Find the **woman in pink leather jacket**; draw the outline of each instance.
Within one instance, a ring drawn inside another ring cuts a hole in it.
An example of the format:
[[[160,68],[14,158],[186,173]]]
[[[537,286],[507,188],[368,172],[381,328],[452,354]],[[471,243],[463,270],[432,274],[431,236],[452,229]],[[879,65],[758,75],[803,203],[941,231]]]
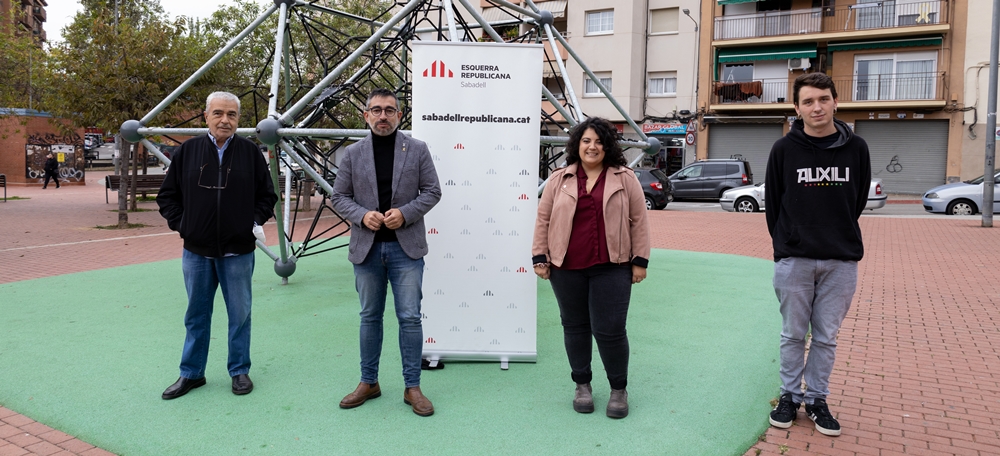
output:
[[[591,382],[592,337],[596,341],[612,389],[605,414],[613,418],[622,418],[628,415],[627,384],[629,348],[626,330],[626,321],[632,285],[645,279],[650,251],[649,231],[643,191],[633,171],[628,168],[613,125],[605,119],[589,118],[572,129],[567,147],[567,167],[554,170],[540,199],[532,248],[534,272],[543,279],[550,280],[559,306],[571,376],[576,385],[573,407],[579,413],[594,412]]]

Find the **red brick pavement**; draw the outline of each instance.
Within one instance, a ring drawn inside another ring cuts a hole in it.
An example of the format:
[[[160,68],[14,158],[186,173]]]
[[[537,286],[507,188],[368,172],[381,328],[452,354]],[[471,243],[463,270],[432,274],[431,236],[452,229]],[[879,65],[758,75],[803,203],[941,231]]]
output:
[[[839,338],[839,356],[831,379],[829,404],[844,428],[841,437],[831,438],[817,433],[803,411],[789,430],[769,429],[746,455],[999,455],[1000,449],[1000,285],[996,272],[996,247],[1000,241],[1000,228],[980,228],[978,220],[947,218],[893,218],[866,214],[861,222],[867,253],[860,265],[858,291]],[[90,173],[86,187],[40,188],[9,188],[9,194],[32,199],[0,203],[0,283],[180,257],[180,242],[155,211],[132,213],[129,220],[151,226],[123,231],[94,229],[98,225],[116,224],[115,205],[103,203],[103,173]],[[652,211],[653,245],[658,248],[725,253],[770,259],[771,249],[763,214],[667,211]],[[92,455],[109,453],[0,406],[0,456],[29,454],[52,455]],[[276,239],[272,222],[267,228],[270,240]],[[141,207],[155,210],[155,203],[142,203]]]

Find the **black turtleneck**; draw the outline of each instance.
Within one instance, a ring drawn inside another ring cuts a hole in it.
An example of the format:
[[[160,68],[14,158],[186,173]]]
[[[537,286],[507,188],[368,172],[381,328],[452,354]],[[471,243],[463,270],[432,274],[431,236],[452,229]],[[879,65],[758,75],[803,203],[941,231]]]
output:
[[[396,132],[394,131],[386,136],[380,136],[372,133],[372,137],[377,185],[378,186],[379,206],[378,210],[383,214],[391,208],[393,168]],[[376,232],[375,241],[385,242],[396,241],[395,231],[383,226]]]

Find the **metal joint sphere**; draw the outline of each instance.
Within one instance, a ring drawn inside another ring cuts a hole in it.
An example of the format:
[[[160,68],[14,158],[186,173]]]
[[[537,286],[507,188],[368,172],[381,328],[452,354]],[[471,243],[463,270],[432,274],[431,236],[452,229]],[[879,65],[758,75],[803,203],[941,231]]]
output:
[[[142,128],[142,124],[137,120],[127,120],[121,125],[120,132],[122,138],[129,142],[134,143],[140,142],[144,137],[138,133],[138,129]]]
[[[278,129],[282,127],[281,123],[277,120],[273,118],[265,118],[259,122],[256,128],[257,138],[263,143],[270,146],[274,146],[279,142],[280,138],[277,132]]]
[[[289,256],[287,261],[283,262],[280,258],[276,259],[274,265],[274,270],[277,276],[284,278],[287,278],[294,274],[296,267],[296,256]]]
[[[660,151],[661,147],[661,142],[656,138],[650,135],[647,140],[649,146],[643,150],[647,155],[655,155]]]
[[[280,6],[281,4],[285,4],[289,7],[293,6],[295,4],[295,0],[273,0],[273,1],[276,6]]]
[[[536,21],[540,26],[549,25],[551,26],[554,22],[554,16],[550,11],[546,10],[539,11],[540,18]]]

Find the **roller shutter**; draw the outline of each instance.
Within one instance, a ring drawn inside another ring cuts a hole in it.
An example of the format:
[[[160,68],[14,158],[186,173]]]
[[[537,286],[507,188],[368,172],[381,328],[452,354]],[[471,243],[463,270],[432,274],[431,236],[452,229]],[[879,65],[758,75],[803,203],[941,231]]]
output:
[[[730,158],[734,155],[741,155],[749,162],[755,184],[762,182],[765,176],[767,159],[773,143],[783,136],[783,124],[714,124],[709,127],[709,142],[708,159],[719,159]]]
[[[887,192],[898,193],[920,194],[933,187],[945,183],[948,142],[948,120],[901,120],[899,121],[856,121],[855,132],[868,143],[870,151],[873,177],[881,178]]]

